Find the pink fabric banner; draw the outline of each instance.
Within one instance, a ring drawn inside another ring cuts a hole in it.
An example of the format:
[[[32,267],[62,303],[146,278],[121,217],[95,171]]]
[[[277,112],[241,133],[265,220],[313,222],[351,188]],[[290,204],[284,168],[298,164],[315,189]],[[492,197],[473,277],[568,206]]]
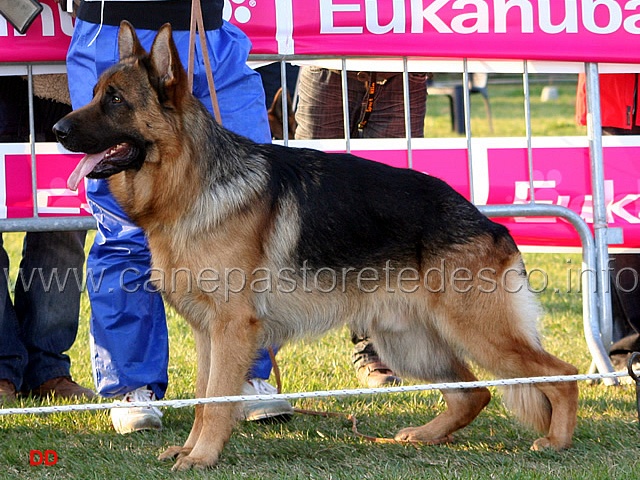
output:
[[[37,201],[39,216],[67,216],[90,215],[87,203],[85,185],[81,183],[77,192],[69,191],[66,186],[68,177],[83,156],[78,154],[40,154],[36,155],[37,167],[36,190],[36,199],[34,199],[32,187],[32,167],[30,154],[2,154],[3,145],[0,143],[0,159],[2,163],[5,182],[0,188],[4,188],[4,205],[0,205],[0,210],[6,213],[0,217],[13,218],[29,218],[33,216],[34,208],[34,202]]]
[[[25,34],[21,36],[0,14],[0,62],[48,62],[65,61],[67,51],[73,31],[73,24],[71,16],[65,12],[62,12],[58,5],[52,0],[39,0],[43,7],[43,11],[33,22]]]
[[[591,189],[589,152],[586,148],[534,148],[532,152],[533,158],[533,185],[535,202],[565,206],[577,213],[591,226],[593,222],[593,203]],[[640,147],[634,146],[624,147],[603,147],[605,182],[605,197],[608,226],[623,228],[625,247],[640,247]],[[531,201],[531,196],[526,149],[495,148],[488,150],[489,186],[488,204],[521,204]],[[562,219],[523,217],[498,220],[508,227],[522,245],[580,246],[578,235],[571,225]]]
[[[36,157],[38,168],[36,200],[32,194],[31,181],[31,156],[27,153],[11,153],[18,147],[28,152],[28,145],[0,144],[0,193],[4,187],[5,199],[0,194],[0,218],[27,218],[32,216],[34,201],[38,202],[38,215],[45,216],[88,215],[84,183],[76,193],[66,189],[66,179],[82,155],[59,153],[55,144],[43,144]],[[536,202],[565,206],[579,214],[590,226],[593,222],[588,148],[579,146],[555,147],[533,148],[534,193]],[[624,248],[640,248],[640,146],[604,147],[605,186],[608,226],[624,229]],[[475,201],[480,204],[521,204],[531,201],[526,148],[511,146],[512,140],[496,139],[491,141],[491,148],[474,150],[474,158],[486,156],[486,167],[474,166],[476,183],[487,185],[487,193],[481,193]],[[412,151],[413,169],[439,177],[446,181],[467,198],[471,195],[467,150],[463,148],[417,148]],[[561,218],[506,218],[497,220],[509,227],[519,245],[580,247],[579,237],[572,226]],[[401,168],[408,168],[407,150],[392,150],[382,147],[378,150],[352,150],[353,154]]]
[[[514,59],[640,63],[640,50],[636,48],[640,33],[640,2],[636,0],[322,0],[233,0],[226,3],[224,17],[248,33],[252,41],[254,54],[309,54]],[[44,10],[25,35],[20,35],[0,16],[0,58],[3,62],[64,61],[73,28],[70,16],[60,10],[53,0],[42,0]]]

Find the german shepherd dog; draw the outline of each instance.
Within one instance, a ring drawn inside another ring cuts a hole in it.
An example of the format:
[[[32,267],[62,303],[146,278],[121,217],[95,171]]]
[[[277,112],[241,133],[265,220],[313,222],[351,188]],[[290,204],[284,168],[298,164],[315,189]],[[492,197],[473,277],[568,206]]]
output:
[[[540,307],[528,286],[523,259],[506,228],[493,222],[443,181],[409,169],[397,169],[353,156],[253,142],[221,127],[189,90],[168,23],[159,30],[149,54],[143,49],[131,24],[122,23],[119,35],[120,62],[100,76],[92,102],[61,119],[54,127],[58,139],[67,150],[87,153],[68,181],[74,189],[84,176],[108,179],[112,193],[132,219],[146,231],[155,272],[177,272],[170,287],[157,279],[168,301],[192,325],[197,352],[196,396],[238,396],[258,347],[321,334],[346,323],[370,336],[383,361],[397,373],[425,382],[476,381],[468,365],[469,360],[502,378],[575,374],[577,369],[544,351],[536,328]],[[544,434],[533,443],[533,449],[570,447],[576,422],[578,391],[576,381],[506,387],[504,401],[519,418]],[[178,457],[173,470],[215,465],[237,419],[238,403],[196,406],[194,425],[184,446],[170,447],[160,458]],[[450,440],[453,432],[469,424],[490,401],[490,393],[485,387],[442,391],[447,409],[425,425],[401,429],[395,439],[435,444]]]

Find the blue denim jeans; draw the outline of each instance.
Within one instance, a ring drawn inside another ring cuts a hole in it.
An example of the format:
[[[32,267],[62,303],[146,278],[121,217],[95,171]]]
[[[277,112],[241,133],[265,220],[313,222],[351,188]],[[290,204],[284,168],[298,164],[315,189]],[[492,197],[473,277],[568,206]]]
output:
[[[0,316],[0,379],[6,379],[12,382],[18,390],[32,390],[51,378],[70,375],[70,359],[65,353],[75,341],[78,329],[80,297],[83,275],[85,230],[65,232],[30,232],[26,234],[18,277],[13,280],[9,279],[9,259],[0,236]],[[15,283],[15,299],[12,304],[9,289]]]

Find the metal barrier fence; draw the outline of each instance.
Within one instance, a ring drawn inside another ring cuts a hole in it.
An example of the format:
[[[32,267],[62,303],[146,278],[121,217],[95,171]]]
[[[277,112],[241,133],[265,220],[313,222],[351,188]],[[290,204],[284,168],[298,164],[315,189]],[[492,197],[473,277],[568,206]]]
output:
[[[372,70],[372,64],[379,71],[402,71],[404,83],[406,147],[409,168],[413,168],[410,120],[408,79],[410,71],[425,71],[456,72],[462,76],[465,134],[468,157],[471,201],[475,200],[473,172],[473,149],[471,133],[471,109],[469,83],[469,73],[476,71],[495,73],[522,73],[526,130],[527,156],[531,197],[527,204],[479,205],[480,209],[489,217],[557,217],[567,220],[578,233],[581,241],[583,270],[595,273],[595,278],[587,274],[583,291],[583,325],[586,342],[593,359],[592,370],[610,374],[613,370],[608,354],[612,333],[611,297],[609,293],[608,258],[609,232],[606,212],[600,116],[598,64],[575,64],[566,71],[566,64],[548,65],[543,62],[524,62],[448,60],[427,60],[403,58],[381,60],[379,64],[372,63],[372,59],[291,57],[256,55],[250,59],[258,63],[279,62],[281,66],[281,83],[283,90],[283,110],[287,111],[286,63],[325,63],[344,72],[348,70]],[[555,68],[562,72],[575,73],[582,70],[587,74],[588,108],[592,115],[587,134],[590,152],[593,205],[594,235],[583,218],[568,207],[543,203],[536,201],[533,174],[530,96],[529,89],[531,64],[539,71],[553,73]],[[32,184],[34,203],[33,217],[27,218],[0,218],[0,232],[17,231],[43,231],[89,229],[95,228],[93,217],[39,217],[36,197],[36,157],[33,109],[33,75],[50,71],[46,66],[26,64],[10,65],[0,65],[0,75],[19,74],[27,76],[30,101],[29,125],[31,134]],[[284,144],[295,146],[298,141],[288,138],[287,116],[283,120]],[[345,128],[345,151],[351,151],[349,128]],[[343,73],[343,105],[347,104],[347,80]],[[607,384],[618,384],[617,378],[613,376],[605,379]],[[64,71],[64,65],[53,65],[53,71]],[[344,124],[349,125],[348,108],[344,108],[345,115]],[[358,62],[364,62],[367,68],[361,68]]]

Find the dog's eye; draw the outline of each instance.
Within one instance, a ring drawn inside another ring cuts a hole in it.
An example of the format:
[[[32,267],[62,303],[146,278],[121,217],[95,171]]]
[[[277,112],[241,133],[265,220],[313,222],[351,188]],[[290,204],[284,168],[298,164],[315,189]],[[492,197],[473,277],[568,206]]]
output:
[[[117,95],[113,95],[112,98],[112,103],[119,104],[117,103],[122,103],[122,98]]]

